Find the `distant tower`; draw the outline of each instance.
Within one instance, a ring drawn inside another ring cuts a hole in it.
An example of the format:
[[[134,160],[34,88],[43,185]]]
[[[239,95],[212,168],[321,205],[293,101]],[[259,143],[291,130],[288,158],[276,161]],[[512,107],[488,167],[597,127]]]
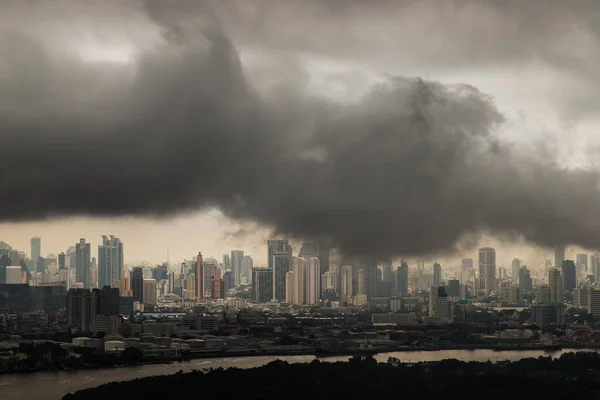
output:
[[[516,258],[512,260],[512,267],[511,271],[512,275],[512,280],[514,283],[518,283],[519,273],[521,266],[521,260],[520,260]]]
[[[33,267],[33,271],[30,271],[34,274],[39,273],[37,272],[42,272],[43,268],[43,267],[38,265],[39,259],[41,255],[41,238],[39,237],[34,237],[32,238],[31,239],[31,258]]]
[[[496,252],[494,248],[487,247],[479,249],[479,263],[480,283],[480,287],[487,293],[488,293],[496,288]]]
[[[549,277],[550,299],[550,303],[563,303],[563,281],[560,269],[555,268],[549,269]]]
[[[409,277],[409,268],[408,264],[404,261],[402,261],[396,272],[396,295],[399,297],[408,297]]]
[[[574,262],[571,260],[566,260],[562,262],[561,270],[563,279],[563,290],[571,293],[577,285],[576,267]]]
[[[120,239],[112,235],[108,236],[104,235],[102,237],[102,244],[98,246],[98,284],[99,288],[103,288],[105,286],[111,286],[115,287],[115,282],[121,280],[123,276],[124,259],[123,252],[123,244]]]
[[[561,268],[562,264],[565,259],[565,248],[564,244],[559,246],[555,247],[555,262],[554,267],[557,268]]]
[[[312,257],[308,259],[307,276],[307,304],[318,304],[320,300],[321,290],[320,286],[321,282],[321,274],[320,261],[318,257]]]
[[[241,276],[242,278],[244,252],[240,250],[232,250],[230,259],[231,267],[233,275],[233,280],[234,286],[239,286],[241,283]]]
[[[90,244],[85,242],[87,241],[83,237],[76,245],[76,281],[83,283],[84,288],[90,288],[90,279],[91,257],[91,251]]]
[[[441,286],[442,280],[442,269],[440,264],[436,262],[433,266],[433,285],[437,287],[437,286]]]
[[[292,270],[292,249],[287,240],[270,240],[268,243],[268,254],[271,258],[269,261],[269,268],[272,268],[273,276],[273,300],[280,302],[287,302],[287,278],[286,274]]]
[[[205,270],[204,272],[205,267],[203,259],[201,252],[198,253],[195,272],[195,290],[196,298],[203,299],[205,296],[206,285],[205,284]]]

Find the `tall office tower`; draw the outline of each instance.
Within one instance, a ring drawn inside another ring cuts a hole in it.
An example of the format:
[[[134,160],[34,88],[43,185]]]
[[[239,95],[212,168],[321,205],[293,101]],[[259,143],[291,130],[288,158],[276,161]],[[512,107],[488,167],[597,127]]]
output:
[[[340,282],[341,280],[340,292],[340,296],[342,300],[348,302],[349,298],[355,295],[354,286],[354,267],[351,265],[342,265],[341,268],[341,274]]]
[[[196,262],[195,277],[195,290],[196,298],[202,299],[205,298],[206,285],[205,284],[205,267],[202,255],[199,251]]]
[[[329,253],[332,246],[332,241],[328,238],[324,238],[318,241],[318,256],[320,265],[321,273],[325,273],[325,272],[329,271]]]
[[[550,303],[563,303],[563,278],[561,272],[558,268],[553,268],[549,270],[549,277],[550,299]]]
[[[496,254],[495,249],[487,247],[479,249],[479,263],[480,283],[480,287],[487,293],[488,293],[496,288]]]
[[[133,296],[133,301],[137,301],[143,304],[143,279],[144,281],[143,273],[143,269],[140,267],[134,267],[131,273],[131,288]]]
[[[559,246],[555,247],[554,251],[555,253],[555,262],[554,267],[557,268],[561,268],[562,264],[562,263],[565,259],[565,248],[564,244]]]
[[[93,289],[97,292],[98,300],[98,314],[104,316],[119,315],[120,303],[120,292],[119,288],[115,288],[107,286],[100,289]]]
[[[448,297],[455,298],[457,299],[460,298],[460,284],[459,280],[455,280],[451,279],[447,282],[448,289],[447,291]]]
[[[108,236],[102,234],[102,244],[98,246],[98,287],[110,286],[114,286],[115,281],[119,281],[119,285],[123,275],[124,258],[123,251],[123,244],[120,239],[112,235]]]
[[[65,269],[67,268],[66,261],[66,255],[64,252],[60,252],[58,256],[58,265],[60,270]]]
[[[285,252],[289,252],[290,264],[291,266],[292,258],[292,248],[288,240],[267,240],[267,248],[268,252],[267,256],[268,260],[268,268],[274,268],[273,258],[276,252],[280,254]]]
[[[574,261],[570,260],[564,260],[561,267],[563,280],[563,290],[572,293],[573,289],[577,286],[576,267]]]
[[[396,272],[396,288],[395,292],[397,297],[404,297],[408,296],[409,278],[409,268],[408,264],[404,261],[402,261]]]
[[[218,268],[218,263],[216,259],[212,258],[204,259],[204,274],[205,292],[207,298],[212,298],[212,283],[213,271]]]
[[[442,269],[440,264],[436,262],[433,266],[433,285],[437,287],[437,286],[441,286],[442,282]]]
[[[86,243],[85,239],[81,238],[79,243],[76,244],[76,281],[83,283],[84,288],[90,288],[90,279],[91,257],[91,247],[89,243]]]
[[[242,272],[243,264],[244,252],[240,250],[231,250],[231,256],[230,260],[233,277],[233,282],[234,286],[239,286],[241,283]]]
[[[528,270],[526,266],[522,266],[519,271],[519,286],[523,292],[524,291],[530,292],[533,290],[532,279],[530,275],[530,271]]]
[[[97,291],[91,291],[88,289],[70,289],[67,294],[67,309],[66,309],[68,325],[72,327],[77,326],[82,331],[87,331],[91,330],[91,326],[98,313],[98,295]]]
[[[576,307],[586,309],[588,308],[589,292],[593,289],[591,288],[593,287],[589,286],[587,287],[575,288],[573,292],[573,306]]]
[[[224,298],[226,291],[225,286],[225,282],[221,275],[221,270],[218,268],[216,268],[211,271],[211,280],[210,278],[211,285],[211,299],[215,300]]]
[[[597,319],[600,318],[600,290],[596,289],[592,289],[588,291],[587,311],[591,314]]]
[[[227,271],[223,272],[222,273],[222,277],[224,284],[224,291],[223,296],[226,296],[230,289],[234,287],[233,284],[233,278],[232,274],[230,270]]]
[[[295,280],[293,271],[288,271],[285,275],[285,303],[292,304],[294,303],[294,299],[295,295],[294,290],[294,282]]]
[[[311,305],[319,303],[321,295],[321,274],[320,261],[318,257],[310,257],[307,261],[307,280],[306,284],[307,290],[306,299],[306,303]]]
[[[280,302],[287,302],[286,300],[289,296],[286,295],[287,286],[286,282],[288,272],[292,270],[292,260],[291,251],[292,249],[290,245],[286,243],[281,243],[278,248],[272,249],[269,247],[269,253],[272,254],[272,261],[268,264],[272,265],[273,275],[273,300]],[[272,246],[271,242],[269,246]]]
[[[307,284],[307,271],[308,263],[305,258],[293,257],[293,268],[294,282],[293,289],[294,293],[293,302],[295,304],[306,304]]]
[[[589,268],[589,272],[591,272],[593,276],[594,280],[594,282],[599,282],[600,280],[600,255],[596,254],[592,255],[590,255],[589,260],[590,263]]]
[[[253,261],[253,260],[251,256],[245,255],[242,259],[242,272],[241,276],[245,277],[247,279],[248,283],[251,283],[252,275],[252,269],[254,268]]]
[[[268,268],[256,268],[256,267],[252,269],[252,297],[254,301],[261,302],[269,302],[273,297],[273,274],[272,269]]]
[[[304,242],[299,252],[298,257],[303,258],[318,257],[319,251],[319,249],[317,243],[313,242]]]
[[[468,270],[469,269],[473,269],[474,265],[473,259],[469,258],[467,259],[462,259],[461,264],[461,270],[464,271]]]
[[[429,304],[429,313],[431,317],[440,318],[446,320],[451,318],[450,308],[448,301],[448,296],[443,286],[437,287],[433,286],[435,287],[431,287],[430,293]]]
[[[43,272],[43,266],[38,265],[41,254],[41,237],[32,237],[31,240],[31,259],[33,263],[33,270],[30,272],[35,275],[39,272]]]
[[[586,254],[577,254],[576,257],[576,264],[577,274],[580,276],[584,276],[587,274],[588,270],[588,255]]]
[[[514,283],[518,283],[519,273],[519,272],[521,268],[521,260],[520,260],[516,258],[512,260],[512,271],[511,269],[512,276],[512,280]]]
[[[157,285],[156,280],[151,278],[146,278],[148,279],[143,279],[143,305],[157,305]]]
[[[548,285],[544,284],[537,287],[535,296],[537,304],[550,304],[551,302],[551,293],[550,288]]]
[[[382,281],[387,282],[393,282],[394,279],[393,274],[392,266],[392,262],[390,259],[386,259],[378,262],[378,268],[381,269]]]

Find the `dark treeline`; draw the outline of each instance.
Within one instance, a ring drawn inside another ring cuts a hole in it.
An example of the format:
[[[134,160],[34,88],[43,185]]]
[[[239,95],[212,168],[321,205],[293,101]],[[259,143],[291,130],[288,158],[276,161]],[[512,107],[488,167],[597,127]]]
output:
[[[468,394],[485,396],[486,400],[514,398],[541,399],[569,399],[585,396],[589,398],[600,398],[600,355],[596,353],[568,353],[554,360],[550,357],[531,358],[512,362],[486,363],[449,360],[433,363],[406,364],[395,358],[390,358],[387,363],[378,363],[371,357],[352,357],[349,362],[326,363],[316,360],[310,363],[298,364],[276,361],[261,367],[249,369],[218,369],[138,379],[133,381],[112,383],[66,395],[63,400],[128,399],[134,398],[153,399],[181,398],[200,393],[210,394],[211,399],[243,398],[247,399],[360,399],[394,397],[405,399],[464,398]]]

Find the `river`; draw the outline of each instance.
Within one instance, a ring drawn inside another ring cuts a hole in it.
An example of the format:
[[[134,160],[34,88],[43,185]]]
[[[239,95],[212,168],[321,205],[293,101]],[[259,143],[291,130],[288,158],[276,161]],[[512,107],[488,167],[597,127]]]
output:
[[[157,364],[123,368],[48,372],[0,375],[0,399],[5,400],[59,400],[67,393],[91,387],[95,387],[108,382],[130,380],[137,378],[176,373],[181,370],[185,372],[207,368],[231,367],[246,368],[261,366],[277,359],[281,359],[291,363],[311,362],[315,356],[257,356],[255,357],[232,358],[198,359],[180,363],[168,364]],[[572,350],[565,350],[553,352],[546,352],[537,350],[525,351],[508,351],[496,352],[492,350],[480,349],[476,350],[450,350],[382,353],[375,356],[378,362],[385,362],[390,357],[395,357],[404,362],[436,361],[455,358],[464,361],[499,361],[552,355],[554,358]],[[327,361],[347,361],[349,356],[323,358]],[[587,351],[583,349],[578,351]]]

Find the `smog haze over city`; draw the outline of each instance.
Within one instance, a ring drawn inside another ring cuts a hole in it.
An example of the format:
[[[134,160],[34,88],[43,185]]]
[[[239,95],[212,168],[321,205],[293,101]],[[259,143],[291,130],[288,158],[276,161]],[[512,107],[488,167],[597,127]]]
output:
[[[101,234],[113,233],[127,242],[126,261],[166,261],[167,245],[174,261],[202,252],[216,256],[242,246],[266,264],[265,240],[275,236],[300,241],[328,237],[347,253],[396,258],[438,257],[454,260],[475,255],[479,245],[493,244],[505,264],[518,255],[539,266],[558,244],[595,250],[600,236],[600,210],[597,159],[598,98],[599,22],[595,1],[501,1],[255,1],[25,1],[0,3],[0,131],[4,152],[0,169],[1,239],[25,251],[32,236],[43,236],[45,251],[60,252],[85,236],[94,244]]]

